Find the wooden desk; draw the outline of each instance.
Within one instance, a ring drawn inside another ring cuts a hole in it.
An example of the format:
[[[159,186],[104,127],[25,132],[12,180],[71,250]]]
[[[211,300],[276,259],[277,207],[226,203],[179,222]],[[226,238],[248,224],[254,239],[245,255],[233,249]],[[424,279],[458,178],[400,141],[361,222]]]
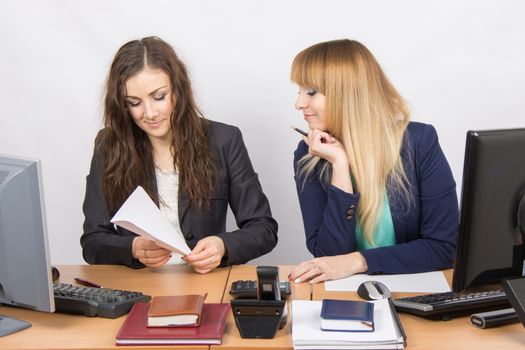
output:
[[[195,273],[191,268],[185,265],[167,266],[157,269],[148,269],[135,270],[122,266],[83,265],[81,266],[57,266],[61,274],[60,282],[74,284],[74,277],[80,277],[97,282],[105,287],[117,289],[140,291],[151,296],[182,294],[203,294],[208,291],[207,302],[221,302],[230,268],[217,269],[211,273],[203,275]],[[0,338],[0,349],[110,349],[115,348],[115,337],[126,316],[117,319],[93,318],[75,315],[55,314],[26,310],[2,305],[0,309],[0,314],[25,320],[32,323],[32,327],[23,331]],[[176,349],[209,349],[209,346],[193,346],[183,347],[177,346]],[[147,347],[147,349],[165,349],[170,347],[161,346]],[[142,349],[141,345],[126,348],[135,350]],[[125,347],[117,347],[121,350]]]
[[[434,321],[403,313],[399,313],[404,328],[407,335],[407,349],[411,350],[424,349],[503,349],[508,350],[525,348],[525,330],[521,323],[486,329],[481,329],[471,326],[468,316],[456,318],[449,321]],[[313,300],[320,300],[324,298],[344,299],[361,300],[355,292],[327,292],[324,288],[324,283],[315,285],[313,293]],[[449,270],[444,273],[450,285],[452,278],[452,270]],[[404,293],[393,293],[394,298],[409,296],[414,294]],[[370,279],[374,279],[372,275]]]
[[[288,314],[288,321],[283,329],[277,331],[275,338],[271,339],[245,339],[241,338],[232,313],[228,317],[226,330],[223,339],[221,346],[212,345],[210,349],[219,350],[226,349],[230,350],[239,349],[256,349],[260,350],[269,349],[293,349],[291,333],[291,315],[290,304],[287,302]],[[223,301],[229,303],[231,299],[229,292],[232,282],[238,280],[256,280],[256,266],[244,265],[242,266],[233,266],[229,276]],[[310,289],[309,285],[303,284],[292,284],[292,293],[289,300],[310,300]],[[279,266],[280,281],[287,281],[287,276],[295,266]]]
[[[73,283],[73,278],[77,276],[100,283],[106,287],[141,291],[152,296],[197,293],[201,294],[208,292],[207,302],[229,302],[231,297],[228,293],[232,281],[246,279],[256,279],[255,266],[236,266],[217,270],[205,275],[196,274],[188,266],[167,266],[157,270],[153,269],[134,270],[121,266],[59,266],[62,282]],[[0,349],[115,349],[115,336],[123,321],[124,316],[114,320],[62,314],[51,314],[4,306],[0,306],[0,314],[14,317],[31,322],[33,326],[26,330],[0,338]],[[468,317],[457,318],[450,321],[432,321],[405,314],[400,314],[408,339],[408,349],[441,349],[445,348],[464,349],[525,349],[525,330],[521,324],[517,324],[483,330],[470,326]],[[278,331],[275,339],[241,339],[231,312],[221,346],[213,346],[213,350],[229,349],[292,349],[290,310],[289,319],[284,329]],[[323,283],[313,287],[313,300],[325,298],[358,299],[356,292],[325,292]],[[292,298],[299,300],[310,300],[310,284],[292,284]],[[132,350],[145,349],[208,349],[208,346],[146,346],[118,347]],[[293,266],[280,266],[280,280],[286,280],[288,273],[292,270]],[[446,275],[450,283],[452,273],[447,270]],[[394,297],[400,297],[408,294],[394,293]]]

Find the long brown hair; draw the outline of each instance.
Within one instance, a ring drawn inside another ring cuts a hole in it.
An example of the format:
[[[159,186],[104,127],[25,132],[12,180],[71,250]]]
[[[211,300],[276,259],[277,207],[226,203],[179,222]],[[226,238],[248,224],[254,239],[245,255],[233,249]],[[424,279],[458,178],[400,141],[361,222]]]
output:
[[[119,49],[113,60],[106,83],[104,109],[104,129],[97,140],[97,148],[105,160],[102,185],[109,212],[114,213],[138,185],[142,186],[151,198],[158,204],[159,198],[156,188],[152,147],[146,133],[136,125],[128,111],[125,97],[125,84],[127,80],[147,67],[161,70],[169,76],[176,103],[170,120],[172,136],[171,149],[173,153],[174,165],[179,175],[179,191],[183,193],[201,209],[209,206],[209,194],[212,190],[215,182],[216,165],[209,144],[209,123],[198,108],[194,98],[187,70],[170,45],[156,37],[147,37],[142,39],[128,42]]]
[[[404,100],[389,81],[372,53],[359,41],[345,39],[319,43],[305,49],[296,56],[293,62],[291,72],[291,80],[301,86],[315,89],[326,96],[325,105],[327,131],[334,135],[344,146],[349,160],[351,172],[361,196],[358,207],[359,218],[365,237],[370,244],[374,245],[373,234],[380,216],[386,189],[390,187],[400,191],[406,200],[410,202],[409,187],[401,157],[401,150],[405,131],[410,119],[410,114]],[[299,162],[299,174],[310,176],[321,159],[307,154]],[[319,176],[325,181],[329,163],[324,161]]]

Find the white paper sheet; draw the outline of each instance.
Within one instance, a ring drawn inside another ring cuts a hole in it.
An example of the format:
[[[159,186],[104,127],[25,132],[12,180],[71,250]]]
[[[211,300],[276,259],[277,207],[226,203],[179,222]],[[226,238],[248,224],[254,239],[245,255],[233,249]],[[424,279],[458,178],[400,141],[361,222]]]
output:
[[[183,237],[182,233],[178,232],[169,222],[161,212],[142,187],[138,186],[117,212],[111,220],[115,224],[129,230],[153,241],[158,245],[171,251],[173,251],[181,255],[189,254],[191,251]]]
[[[375,328],[373,332],[354,332],[322,331],[320,328],[320,314],[322,301],[292,300],[292,335],[294,348],[307,348],[311,349],[336,348],[368,348],[380,345],[382,349],[401,347],[402,338],[397,335],[394,322],[387,299],[374,301],[374,320]]]
[[[435,271],[426,273],[387,275],[375,275],[359,274],[338,280],[325,282],[325,291],[357,291],[358,287],[362,282],[372,280],[381,282],[387,286],[391,292],[433,293],[448,292],[451,290],[442,271]]]

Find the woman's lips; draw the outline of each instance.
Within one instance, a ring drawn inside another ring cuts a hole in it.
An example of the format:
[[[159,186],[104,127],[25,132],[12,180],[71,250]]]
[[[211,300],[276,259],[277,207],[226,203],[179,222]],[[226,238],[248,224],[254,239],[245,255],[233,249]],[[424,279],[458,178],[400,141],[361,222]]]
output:
[[[147,126],[153,128],[159,127],[161,125],[162,121],[161,119],[160,121],[150,122],[146,122]]]

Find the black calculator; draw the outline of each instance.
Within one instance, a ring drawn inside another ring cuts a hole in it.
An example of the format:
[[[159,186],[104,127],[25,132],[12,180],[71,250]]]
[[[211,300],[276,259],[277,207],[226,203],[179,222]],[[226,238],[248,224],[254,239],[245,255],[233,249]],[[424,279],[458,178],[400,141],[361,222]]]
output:
[[[233,282],[229,293],[233,296],[238,299],[257,299],[257,281],[253,280],[239,280]],[[286,281],[280,281],[279,283],[281,299],[286,299],[291,293],[291,286],[290,282]]]

